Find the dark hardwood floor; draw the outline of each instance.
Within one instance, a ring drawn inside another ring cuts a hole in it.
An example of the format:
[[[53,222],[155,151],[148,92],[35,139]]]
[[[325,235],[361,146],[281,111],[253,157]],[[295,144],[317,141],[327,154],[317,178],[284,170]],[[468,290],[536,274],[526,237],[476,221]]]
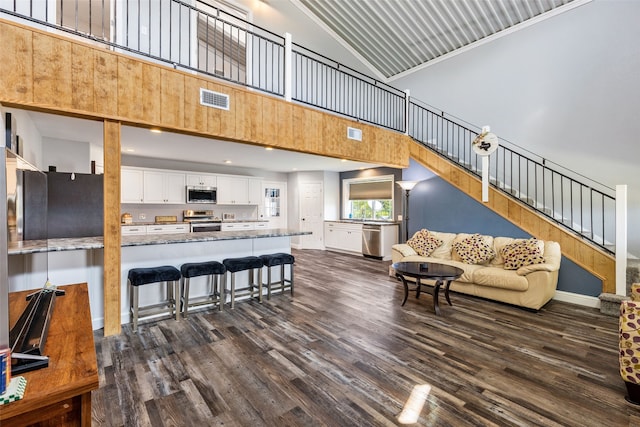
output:
[[[434,316],[430,294],[410,295],[407,304],[401,308],[402,286],[386,274],[389,263],[323,251],[295,251],[295,297],[276,295],[270,301],[237,303],[235,310],[192,312],[186,321],[163,320],[141,324],[137,335],[126,325],[121,335],[107,338],[95,331],[101,388],[92,394],[94,426],[368,426],[399,425],[398,416],[413,393],[421,407],[418,426],[640,426],[640,408],[624,401],[625,388],[618,372],[617,343],[617,317],[602,316],[598,310],[552,301],[537,313],[489,301],[452,293],[453,308],[442,299],[442,316]]]

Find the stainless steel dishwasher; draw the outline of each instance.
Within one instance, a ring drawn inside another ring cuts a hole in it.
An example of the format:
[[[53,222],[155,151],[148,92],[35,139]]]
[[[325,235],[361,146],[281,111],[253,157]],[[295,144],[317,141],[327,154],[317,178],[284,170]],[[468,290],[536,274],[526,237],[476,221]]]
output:
[[[381,235],[381,225],[371,224],[364,224],[362,230],[362,251],[364,256],[374,257],[378,258],[382,258]]]

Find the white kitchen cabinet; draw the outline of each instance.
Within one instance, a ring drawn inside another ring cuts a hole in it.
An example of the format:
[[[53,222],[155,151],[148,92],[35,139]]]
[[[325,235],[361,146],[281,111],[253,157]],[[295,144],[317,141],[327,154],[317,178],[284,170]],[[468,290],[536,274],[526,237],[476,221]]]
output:
[[[326,248],[336,250],[362,254],[362,224],[353,223],[331,222],[325,222],[325,241],[324,243]]]
[[[254,223],[250,222],[225,223],[223,222],[221,226],[221,231],[241,231],[254,230]]]
[[[147,233],[146,230],[146,226],[144,225],[125,225],[121,227],[121,235],[144,235]]]
[[[217,187],[217,176],[212,174],[186,174],[186,185],[191,186]]]
[[[249,204],[248,181],[248,177],[220,176],[217,176],[217,204],[227,205],[236,204]]]
[[[146,234],[165,234],[186,233],[190,232],[190,224],[160,224],[158,225],[146,225]]]
[[[262,213],[262,206],[264,205],[263,180],[260,178],[248,178],[248,204],[253,205],[258,205],[258,212]]]
[[[160,171],[144,170],[144,203],[169,204],[184,204],[186,200],[185,190],[186,186],[186,179],[184,173],[179,173]]]
[[[121,203],[142,203],[144,199],[144,195],[143,191],[144,187],[144,178],[143,171],[138,169],[131,169],[121,168]]]

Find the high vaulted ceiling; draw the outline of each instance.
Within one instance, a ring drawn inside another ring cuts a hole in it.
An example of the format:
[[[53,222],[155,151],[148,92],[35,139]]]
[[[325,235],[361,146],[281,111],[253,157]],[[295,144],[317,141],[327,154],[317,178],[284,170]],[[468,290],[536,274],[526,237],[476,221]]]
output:
[[[575,0],[295,0],[305,8],[359,55],[374,69],[388,79],[413,69],[462,48],[478,42],[537,17],[553,12],[573,2],[581,3]]]

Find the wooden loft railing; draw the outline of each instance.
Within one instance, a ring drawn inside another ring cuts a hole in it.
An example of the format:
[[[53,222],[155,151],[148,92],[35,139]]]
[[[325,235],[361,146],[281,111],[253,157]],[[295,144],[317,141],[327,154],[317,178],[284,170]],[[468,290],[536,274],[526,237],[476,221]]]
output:
[[[616,282],[615,277],[615,257],[595,247],[576,235],[550,221],[538,213],[525,203],[509,197],[504,193],[490,187],[490,193],[489,202],[484,205],[537,238],[556,241],[560,243],[563,255],[595,276],[602,280],[602,292],[615,293]],[[459,189],[480,202],[482,201],[482,191],[481,180],[476,176],[455,163],[414,141],[410,145],[409,149],[410,155],[413,159]]]

